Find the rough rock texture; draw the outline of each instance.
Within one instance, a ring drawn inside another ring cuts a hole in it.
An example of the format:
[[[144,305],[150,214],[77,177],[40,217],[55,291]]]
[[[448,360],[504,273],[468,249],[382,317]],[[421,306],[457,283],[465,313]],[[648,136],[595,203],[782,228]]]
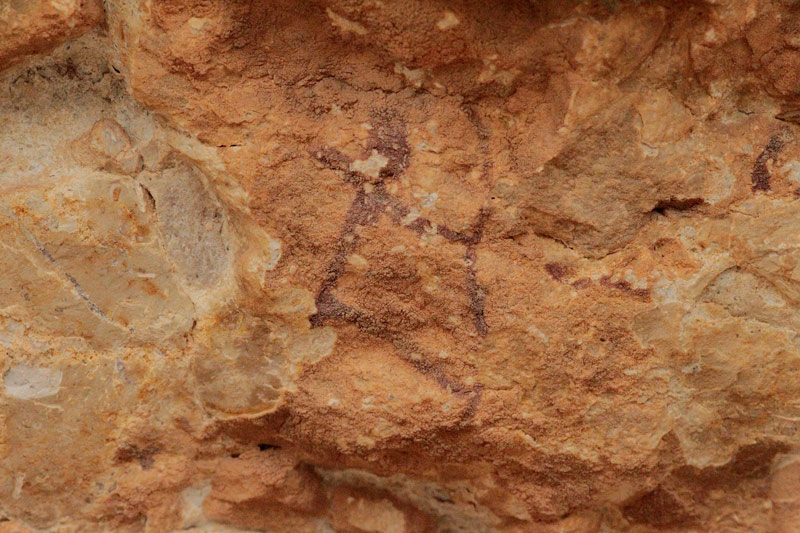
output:
[[[4,0],[0,5],[0,501],[0,532],[59,531],[242,531],[378,533],[479,532],[797,532],[800,520],[800,7],[784,0],[678,1],[448,0]]]

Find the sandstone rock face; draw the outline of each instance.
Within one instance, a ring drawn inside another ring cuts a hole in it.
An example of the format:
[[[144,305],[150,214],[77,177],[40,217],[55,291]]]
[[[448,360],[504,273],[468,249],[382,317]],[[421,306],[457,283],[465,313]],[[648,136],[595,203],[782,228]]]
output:
[[[423,533],[438,532],[800,532],[800,9],[783,0],[718,1],[389,0],[7,0],[0,5],[0,485],[0,531]]]

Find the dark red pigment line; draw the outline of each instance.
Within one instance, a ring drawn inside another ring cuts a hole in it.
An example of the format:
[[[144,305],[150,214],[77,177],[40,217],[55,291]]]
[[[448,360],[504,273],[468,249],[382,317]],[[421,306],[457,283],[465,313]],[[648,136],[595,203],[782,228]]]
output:
[[[311,327],[320,327],[330,320],[354,324],[361,331],[392,343],[400,357],[422,374],[434,380],[439,386],[460,397],[468,396],[468,404],[461,419],[471,419],[480,399],[480,385],[469,387],[452,378],[440,365],[431,361],[430,357],[424,357],[421,348],[375,317],[339,301],[333,292],[345,270],[347,259],[360,245],[359,226],[375,225],[384,211],[395,224],[420,234],[436,233],[448,241],[466,244],[466,286],[469,297],[469,307],[476,330],[482,337],[489,330],[484,316],[485,290],[478,284],[475,266],[477,257],[475,246],[481,240],[485,223],[488,218],[488,210],[482,209],[469,234],[456,231],[444,225],[440,226],[421,216],[407,225],[401,221],[410,214],[410,209],[386,191],[385,181],[399,178],[407,169],[410,163],[410,151],[405,124],[397,114],[389,111],[380,111],[372,114],[372,126],[364,157],[368,157],[373,150],[387,158],[387,163],[377,178],[373,179],[351,170],[352,161],[333,148],[316,148],[310,151],[311,155],[326,167],[341,174],[344,181],[358,188],[356,196],[351,203],[335,246],[336,250],[325,271],[325,277],[315,300],[317,312],[310,317]]]
[[[767,144],[755,161],[751,177],[753,191],[768,191],[772,188],[770,184],[771,176],[766,163],[771,160],[774,164],[785,143],[784,138],[784,132],[780,131],[772,135]]]

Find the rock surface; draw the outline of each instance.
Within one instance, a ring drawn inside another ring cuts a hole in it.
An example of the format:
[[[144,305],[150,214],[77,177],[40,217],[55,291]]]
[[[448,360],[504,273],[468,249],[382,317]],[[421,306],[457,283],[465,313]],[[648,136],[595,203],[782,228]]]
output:
[[[800,35],[800,9],[788,0],[596,1],[106,0],[9,0],[0,5],[0,513],[0,533],[33,531],[415,533],[438,532],[794,532],[800,530]]]

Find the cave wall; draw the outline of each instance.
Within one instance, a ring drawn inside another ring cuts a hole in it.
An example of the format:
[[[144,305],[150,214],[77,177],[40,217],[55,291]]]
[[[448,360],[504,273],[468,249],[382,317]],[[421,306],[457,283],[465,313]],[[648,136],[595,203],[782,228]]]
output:
[[[0,532],[57,531],[368,532],[792,532],[800,530],[800,128],[800,9],[792,2],[773,0],[696,1],[428,0],[6,0],[0,11]]]

